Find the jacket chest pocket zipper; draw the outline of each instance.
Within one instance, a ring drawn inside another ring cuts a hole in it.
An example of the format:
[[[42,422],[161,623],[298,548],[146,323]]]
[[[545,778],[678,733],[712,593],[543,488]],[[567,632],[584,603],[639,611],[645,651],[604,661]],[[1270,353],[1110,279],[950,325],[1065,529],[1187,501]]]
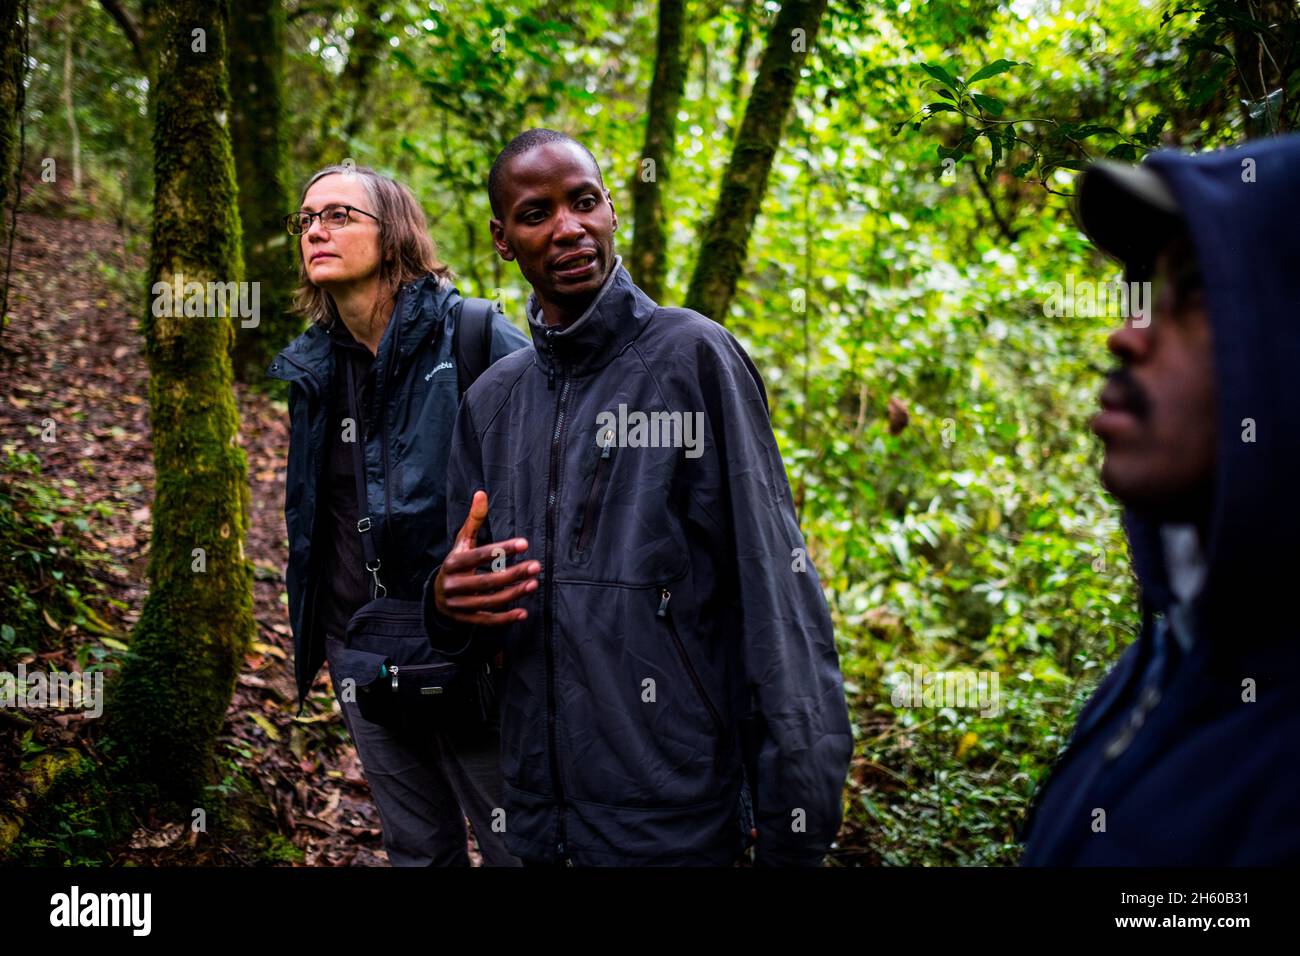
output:
[[[719,714],[708,696],[701,679],[691,663],[668,610],[671,593],[666,589],[662,589],[659,607],[655,615],[666,620],[671,640],[678,655],[687,672],[697,694],[707,711],[719,740],[725,740],[723,723]]]
[[[586,551],[595,525],[604,482],[609,468],[612,464],[612,452],[614,433],[612,429],[607,429],[602,438],[602,450],[596,466],[587,500],[579,517],[576,552],[579,556]]]

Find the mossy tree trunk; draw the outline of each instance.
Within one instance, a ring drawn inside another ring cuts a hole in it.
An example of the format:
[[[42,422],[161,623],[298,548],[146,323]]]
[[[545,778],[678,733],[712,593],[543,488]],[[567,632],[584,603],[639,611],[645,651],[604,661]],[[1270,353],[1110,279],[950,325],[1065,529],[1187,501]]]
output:
[[[744,84],[749,55],[753,24],[756,14],[754,8],[755,0],[742,0],[740,35],[738,39],[731,83],[730,94],[733,115],[739,111]]]
[[[17,109],[21,88],[24,66],[21,60],[21,0],[0,0],[0,240],[7,238],[9,227],[9,205],[14,199],[14,176],[18,161],[19,143]]]
[[[297,245],[286,232],[281,219],[293,203],[285,182],[282,89],[284,38],[284,12],[280,0],[231,0],[231,20],[238,27],[230,32],[228,58],[232,101],[231,132],[239,196],[239,211],[243,232],[243,254],[246,280],[259,283],[259,323],[246,329],[241,322],[235,326],[234,373],[241,381],[261,384],[265,379],[265,368],[275,354],[300,331],[301,324],[290,311],[292,289],[296,279]]]
[[[766,189],[768,176],[800,78],[800,70],[815,40],[828,0],[790,0],[782,5],[770,31],[748,103],[710,221],[706,226],[686,299],[686,306],[725,324],[727,312],[744,267],[748,241]]]
[[[108,731],[134,782],[153,785],[165,801],[196,800],[208,778],[214,742],[229,704],[244,651],[253,632],[252,569],[244,554],[250,499],[244,453],[237,443],[238,418],[233,394],[229,353],[233,335],[232,318],[224,314],[187,317],[156,306],[153,283],[235,281],[242,278],[241,241],[228,123],[230,100],[226,77],[224,3],[207,0],[167,0],[147,8],[156,81],[151,92],[155,183],[149,294],[143,325],[149,371],[150,417],[156,481],[149,566],[150,588],[120,677],[108,702]]]
[[[663,200],[675,150],[676,117],[685,82],[686,64],[682,54],[682,32],[685,5],[683,0],[659,0],[658,35],[654,74],[648,98],[644,147],[631,183],[634,229],[631,263],[633,278],[648,296],[657,301],[662,300],[667,269],[665,223]]]

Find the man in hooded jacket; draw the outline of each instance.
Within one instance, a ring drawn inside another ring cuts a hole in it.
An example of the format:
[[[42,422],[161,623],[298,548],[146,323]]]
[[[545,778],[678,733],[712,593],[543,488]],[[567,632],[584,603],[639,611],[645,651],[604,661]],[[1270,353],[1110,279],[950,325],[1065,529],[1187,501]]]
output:
[[[763,381],[737,340],[721,326],[690,310],[660,307],[635,286],[612,249],[617,217],[595,161],[582,145],[555,131],[529,130],[503,149],[490,176],[494,242],[501,257],[516,261],[533,288],[528,310],[533,345],[496,364],[468,391],[456,424],[448,470],[448,529],[456,544],[426,588],[427,623],[435,646],[471,658],[504,648],[508,675],[501,703],[505,844],[526,863],[560,865],[724,865],[734,862],[757,834],[757,863],[816,866],[836,836],[852,742],[830,616],[797,524],[784,467],[771,429]],[[527,551],[532,555],[506,568],[506,557]]]
[[[1130,318],[1108,341],[1120,365],[1106,383],[1093,429],[1105,443],[1102,483],[1125,505],[1125,523],[1141,594],[1142,631],[1097,690],[1078,720],[1071,742],[1037,796],[1023,835],[1027,865],[1260,865],[1300,863],[1300,626],[1283,599],[1295,584],[1300,523],[1292,483],[1300,462],[1300,247],[1294,231],[1300,219],[1300,194],[1293,179],[1300,162],[1300,135],[1194,156],[1161,150],[1136,167],[1100,163],[1081,174],[1077,202],[1080,225],[1099,248],[1124,263],[1129,281],[1153,280],[1153,308]]]

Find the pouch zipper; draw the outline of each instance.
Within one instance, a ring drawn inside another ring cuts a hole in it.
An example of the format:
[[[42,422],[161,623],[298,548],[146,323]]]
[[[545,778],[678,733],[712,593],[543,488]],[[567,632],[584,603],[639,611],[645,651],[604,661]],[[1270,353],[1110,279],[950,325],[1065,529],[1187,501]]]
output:
[[[577,553],[582,555],[590,541],[603,479],[610,466],[614,429],[607,429],[603,437],[604,441],[594,474],[587,501],[579,520],[578,531]]]
[[[720,741],[724,739],[723,723],[719,714],[709,698],[701,681],[687,654],[668,609],[671,593],[666,589],[661,589],[661,600],[656,616],[666,620],[673,643],[680,658],[688,673],[698,695],[708,712]]]
[[[442,669],[446,668],[447,664],[436,664],[432,665],[389,665],[387,669],[391,679],[391,688],[395,693],[399,687],[399,671],[406,672],[413,672],[417,674],[426,671]],[[438,693],[442,692],[440,687]]]

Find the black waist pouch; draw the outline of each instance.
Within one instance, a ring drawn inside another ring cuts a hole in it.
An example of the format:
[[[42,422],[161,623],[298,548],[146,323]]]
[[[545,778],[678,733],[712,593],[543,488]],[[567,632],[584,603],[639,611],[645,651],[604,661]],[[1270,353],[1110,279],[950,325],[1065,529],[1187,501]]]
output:
[[[363,718],[399,732],[418,735],[436,731],[472,732],[495,720],[495,683],[490,663],[471,667],[461,666],[433,648],[426,633],[421,601],[388,597],[378,573],[382,564],[370,535],[374,522],[369,512],[361,442],[351,443],[358,515],[357,530],[361,538],[366,570],[374,579],[373,599],[355,612],[348,624],[344,650],[338,655],[336,674],[332,675],[344,700],[354,699]],[[351,361],[346,363],[349,414],[359,422],[355,375]]]
[[[362,716],[372,722],[406,733],[437,731],[471,731],[492,722],[495,709],[495,687],[490,662],[469,668],[451,661],[431,646],[426,633],[421,602],[380,596],[360,608],[349,621],[345,648],[338,654],[336,679],[343,695],[351,691]]]

